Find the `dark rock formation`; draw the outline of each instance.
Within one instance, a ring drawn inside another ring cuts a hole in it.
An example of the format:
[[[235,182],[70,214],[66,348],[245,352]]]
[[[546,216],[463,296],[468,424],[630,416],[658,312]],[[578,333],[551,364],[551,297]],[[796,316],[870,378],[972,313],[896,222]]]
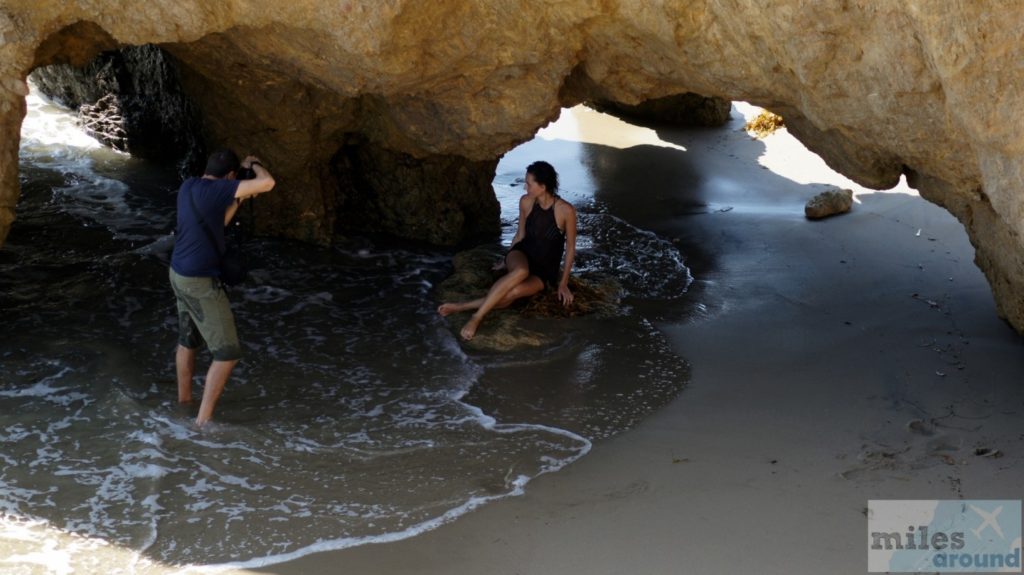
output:
[[[549,331],[543,330],[544,324],[535,320],[589,316],[593,319],[612,317],[621,313],[619,302],[622,292],[621,286],[615,279],[599,274],[586,273],[571,275],[569,286],[574,295],[574,303],[567,308],[560,303],[554,290],[546,290],[532,297],[516,302],[508,309],[492,311],[485,319],[474,338],[465,345],[477,350],[504,351],[549,345],[555,340]],[[505,250],[496,245],[483,245],[457,253],[453,260],[454,273],[437,287],[436,298],[441,302],[455,302],[475,299],[484,296],[492,285],[504,272],[492,270],[492,266],[505,254]],[[454,332],[458,332],[470,316],[469,311],[447,317]]]
[[[151,44],[103,52],[84,67],[76,68],[69,64],[56,64],[40,68],[33,72],[32,79],[43,93],[61,105],[78,111],[84,127],[93,137],[114,148],[141,157],[176,163],[183,175],[195,173],[204,163],[204,149],[196,112],[190,100],[181,90],[175,64],[163,51]]]
[[[344,145],[330,164],[337,179],[337,231],[381,232],[404,238],[442,245],[475,240],[494,239],[500,232],[499,204],[491,187],[497,161],[472,161],[460,156],[438,155],[420,159],[364,141],[360,144]]]
[[[297,196],[294,189],[264,197],[240,215],[259,232],[327,244],[334,235],[355,232],[381,233],[439,245],[452,245],[464,241],[492,239],[500,233],[499,207],[491,186],[497,160],[476,161],[455,155],[436,155],[420,158],[387,149],[359,134],[325,135],[314,127],[298,132],[303,120],[291,106],[280,106],[276,122],[281,128],[268,134],[256,125],[260,121],[248,106],[229,109],[230,101],[212,99],[209,95],[220,92],[203,73],[187,66],[181,72],[203,106],[201,114],[182,88],[176,59],[154,45],[106,51],[82,68],[59,63],[35,70],[31,77],[44,94],[68,108],[77,109],[84,128],[94,137],[113,148],[143,157],[177,161],[183,178],[201,173],[207,149],[229,145],[241,154],[264,153],[257,143],[295,150],[339,146],[325,170],[310,174],[288,161],[297,157],[272,152],[274,171],[302,182]],[[293,213],[300,202],[309,205],[295,217],[281,217],[282,213]],[[360,102],[360,107],[375,111],[373,102]],[[295,85],[292,97],[308,92]],[[221,138],[231,135],[240,139],[225,143]]]
[[[79,108],[79,116],[85,130],[99,141],[119,151],[129,151],[129,143],[124,124],[124,118],[117,95],[111,93],[102,97],[93,104],[82,104]]]
[[[636,120],[646,123],[661,123],[687,127],[721,127],[730,120],[731,102],[722,98],[702,96],[693,92],[648,100],[636,105],[629,105],[606,100],[593,100],[587,102],[588,106],[603,112],[623,118]]]

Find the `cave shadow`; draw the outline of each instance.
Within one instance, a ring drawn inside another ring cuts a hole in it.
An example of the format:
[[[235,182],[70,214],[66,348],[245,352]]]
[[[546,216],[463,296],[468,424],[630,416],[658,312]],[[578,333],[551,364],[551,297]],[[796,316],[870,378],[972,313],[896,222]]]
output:
[[[973,262],[974,253],[963,225],[947,210],[914,193],[875,191],[858,186],[852,213],[814,221],[805,219],[803,208],[808,199],[838,184],[822,182],[801,183],[776,173],[758,163],[767,150],[766,142],[749,136],[744,129],[744,117],[734,107],[730,123],[720,128],[681,128],[649,123],[635,123],[653,129],[661,140],[681,148],[642,145],[624,149],[582,143],[584,160],[594,180],[594,198],[628,222],[673,241],[680,249],[694,277],[681,310],[662,315],[662,319],[686,320],[711,317],[726,304],[726,290],[712,289],[725,274],[723,256],[741,254],[747,245],[772,245],[771,230],[782,230],[773,221],[795,226],[819,226],[830,235],[855,241],[864,232],[857,228],[873,218],[888,218],[906,230],[895,235],[892,242],[919,239],[931,243],[936,258],[944,257],[964,267],[963,277],[987,288],[983,274]],[[979,304],[995,312],[986,288]],[[879,257],[893,257],[892,252],[879,252]],[[735,232],[740,225],[746,230],[741,235]],[[919,210],[922,201],[927,207]]]
[[[781,217],[804,221],[803,206],[812,196],[835,186],[823,183],[802,184],[774,173],[758,162],[766,150],[766,143],[752,137],[744,130],[744,118],[734,108],[729,123],[719,128],[682,128],[630,121],[632,125],[653,129],[666,146],[643,144],[621,149],[601,144],[581,143],[580,159],[593,180],[595,202],[603,209],[641,229],[648,230],[673,243],[679,250],[694,279],[685,296],[677,304],[664,301],[629,301],[652,319],[679,320],[708,317],[724,304],[720,294],[706,290],[722,274],[721,255],[743,249],[740,243],[754,241],[750,238],[740,238],[726,231],[727,219]],[[770,236],[755,241],[771,242]]]

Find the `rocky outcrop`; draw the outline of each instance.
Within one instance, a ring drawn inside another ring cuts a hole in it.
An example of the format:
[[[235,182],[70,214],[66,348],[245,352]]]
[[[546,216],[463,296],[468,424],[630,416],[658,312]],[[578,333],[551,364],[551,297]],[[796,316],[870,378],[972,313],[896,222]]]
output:
[[[546,329],[544,319],[586,317],[590,319],[604,319],[624,314],[619,302],[623,293],[622,285],[613,278],[593,273],[573,274],[569,286],[575,298],[571,306],[565,306],[559,301],[556,290],[549,289],[533,296],[513,303],[509,308],[492,310],[487,316],[473,339],[462,343],[471,349],[504,352],[519,349],[542,347],[553,344],[558,336]],[[438,285],[435,296],[438,302],[461,302],[484,297],[492,285],[505,272],[493,270],[493,265],[505,255],[505,250],[495,245],[485,244],[457,253],[453,259],[454,273]],[[448,323],[457,335],[471,315],[469,311],[448,315]]]
[[[402,161],[454,158],[468,169],[482,169],[556,116],[560,107],[594,99],[629,105],[686,92],[761,105],[785,117],[787,129],[839,171],[864,185],[887,189],[906,174],[927,199],[945,206],[962,220],[978,250],[977,261],[993,285],[1002,315],[1024,330],[1024,195],[1024,141],[1021,136],[1024,69],[1018,64],[1024,4],[980,0],[973,2],[872,2],[772,0],[667,0],[655,3],[602,0],[513,1],[465,0],[361,2],[326,0],[142,3],[71,0],[6,0],[0,10],[0,128],[8,137],[0,139],[0,237],[6,233],[17,197],[17,133],[24,113],[25,76],[37,67],[62,62],[83,66],[104,49],[156,43],[178,61],[185,91],[197,106],[209,139],[261,154],[276,168],[280,190],[265,201],[266,225],[294,237],[322,240],[334,234],[339,203],[358,196],[342,191],[334,166],[344,146],[363,141]],[[431,168],[402,182],[423,182],[439,173]],[[371,185],[390,194],[405,183]],[[449,189],[437,182],[433,195]]]
[[[64,106],[77,111],[86,131],[95,138],[111,147],[141,157],[176,163],[184,176],[204,166],[204,148],[196,112],[190,100],[181,90],[174,64],[161,49],[145,44],[103,52],[84,67],[76,67],[69,64],[56,64],[36,69],[31,75],[32,80],[44,94]]]
[[[357,232],[380,232],[404,238],[435,244],[451,244],[456,242],[492,239],[500,234],[500,207],[491,187],[497,161],[472,161],[461,156],[435,155],[420,160],[404,153],[391,151],[372,143],[361,142],[344,146],[330,163],[337,182],[336,208],[338,233]]]
[[[623,118],[643,122],[665,124],[683,127],[720,127],[730,120],[731,102],[723,98],[707,97],[692,93],[686,93],[647,100],[635,105],[630,105],[612,101],[594,100],[585,102],[590,107]]]

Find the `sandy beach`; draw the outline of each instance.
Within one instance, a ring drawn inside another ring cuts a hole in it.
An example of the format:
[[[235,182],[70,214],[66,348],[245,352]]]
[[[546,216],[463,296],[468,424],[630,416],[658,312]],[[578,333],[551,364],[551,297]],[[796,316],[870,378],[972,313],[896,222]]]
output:
[[[597,194],[633,223],[677,240],[693,269],[692,313],[657,324],[692,367],[692,380],[675,401],[623,435],[596,443],[590,454],[560,472],[540,477],[527,486],[525,495],[489,504],[438,529],[410,539],[319,554],[260,570],[264,573],[492,573],[496,574],[611,573],[863,573],[866,569],[866,510],[868,499],[987,499],[1020,498],[1024,440],[1024,364],[1020,337],[997,317],[988,285],[972,261],[974,251],[956,219],[908,190],[878,193],[856,187],[830,171],[783,130],[761,142],[742,132],[743,116],[734,108],[732,124],[719,130],[657,130],[657,141],[618,149],[602,143],[586,144]],[[856,202],[851,213],[814,223],[803,218],[803,203],[830,183],[855,189]]]

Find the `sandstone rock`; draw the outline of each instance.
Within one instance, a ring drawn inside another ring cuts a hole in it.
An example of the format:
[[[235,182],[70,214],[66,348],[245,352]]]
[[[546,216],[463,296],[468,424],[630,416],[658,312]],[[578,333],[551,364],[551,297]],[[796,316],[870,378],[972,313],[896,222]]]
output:
[[[746,123],[744,128],[758,139],[762,139],[772,134],[776,131],[784,126],[784,119],[780,116],[767,110],[763,110],[756,118]]]
[[[805,216],[809,219],[819,219],[846,212],[851,209],[853,201],[853,190],[845,189],[826,190],[809,199],[805,206]]]
[[[614,279],[597,274],[589,274],[584,277],[572,275],[569,286],[574,295],[574,303],[568,307],[561,305],[554,290],[546,290],[507,309],[492,311],[485,319],[474,338],[465,345],[477,350],[502,351],[551,345],[556,339],[551,329],[545,330],[544,323],[531,320],[588,316],[593,319],[611,317],[620,314],[619,299],[623,289]],[[483,245],[457,253],[453,259],[454,273],[437,287],[436,297],[440,302],[469,300],[482,297],[503,272],[494,271],[492,267],[504,254],[506,250],[494,245]],[[449,316],[449,322],[456,335],[470,316],[470,311]]]
[[[492,239],[500,234],[500,207],[491,187],[497,161],[472,161],[460,156],[436,155],[421,159],[382,148],[372,143],[364,142],[343,147],[330,166],[338,181],[335,209],[338,232],[381,232],[400,237],[440,245],[450,245],[461,241]]]
[[[109,0],[5,0],[0,9],[0,130],[8,137],[0,138],[0,242],[6,234],[18,196],[17,137],[26,106],[18,83],[39,66],[62,62],[82,66],[103,50],[157,43],[180,63],[185,92],[197,105],[210,140],[261,153],[276,168],[282,192],[259,209],[289,223],[280,233],[321,241],[334,233],[339,184],[330,166],[341,149],[356,137],[402,157],[454,156],[481,170],[556,116],[560,107],[594,99],[630,105],[685,92],[761,105],[785,117],[788,130],[833,167],[866,187],[892,187],[904,173],[925,198],[948,208],[965,224],[1003,315],[1021,330],[1024,322],[1024,143],[1018,110],[1024,108],[1024,69],[1019,64],[1020,22],[1024,21],[1024,3],[981,0],[970,2],[869,2],[778,0],[667,0],[660,2],[577,0],[470,0],[359,2],[330,0],[254,1],[221,4],[197,0],[126,4]]]

